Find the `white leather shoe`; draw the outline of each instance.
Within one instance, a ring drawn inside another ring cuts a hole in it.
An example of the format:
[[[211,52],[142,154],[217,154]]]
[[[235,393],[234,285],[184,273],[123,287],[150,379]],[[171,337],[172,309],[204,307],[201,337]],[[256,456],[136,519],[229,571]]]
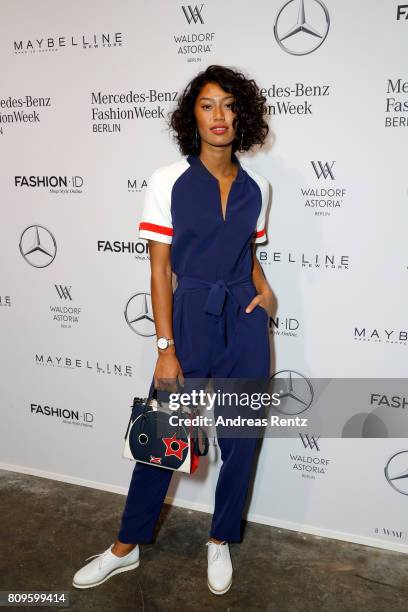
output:
[[[206,544],[207,548],[208,569],[207,574],[208,579],[207,582],[209,588],[212,593],[219,595],[226,593],[232,585],[232,576],[233,570],[230,555],[228,543],[222,544],[218,544],[209,540]]]
[[[114,544],[112,544],[105,552],[86,558],[88,559],[95,558],[79,570],[74,574],[72,585],[77,588],[90,588],[101,584],[114,575],[126,571],[139,567],[139,546],[137,545],[125,556],[120,557],[112,553],[111,550]]]

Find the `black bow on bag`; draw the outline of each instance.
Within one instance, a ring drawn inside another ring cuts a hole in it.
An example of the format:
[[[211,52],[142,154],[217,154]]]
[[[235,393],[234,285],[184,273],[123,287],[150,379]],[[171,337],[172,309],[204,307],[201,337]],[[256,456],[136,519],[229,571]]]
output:
[[[199,457],[207,455],[209,446],[207,434],[201,427],[183,424],[183,419],[191,419],[197,414],[191,407],[185,406],[176,410],[165,410],[157,399],[157,390],[154,386],[154,377],[145,403],[142,398],[134,397],[131,414],[125,435],[125,442],[123,452],[123,458],[182,472],[193,473],[199,466]],[[200,431],[204,446],[203,452],[201,450],[199,444]],[[178,425],[171,425],[170,420],[173,415]]]

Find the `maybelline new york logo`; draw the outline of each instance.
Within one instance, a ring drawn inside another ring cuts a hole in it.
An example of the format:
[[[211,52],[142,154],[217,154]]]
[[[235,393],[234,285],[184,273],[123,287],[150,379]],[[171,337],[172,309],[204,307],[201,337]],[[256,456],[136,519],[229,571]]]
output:
[[[45,37],[40,37],[34,36],[28,39],[13,40],[13,49],[15,54],[27,54],[62,51],[68,49],[95,49],[117,47],[123,46],[123,36],[122,32],[118,32],[108,33],[107,32],[66,36],[60,34],[56,35],[49,34]]]
[[[299,251],[296,247],[283,250],[275,250],[271,251],[263,247],[258,256],[261,264],[265,267],[269,265],[285,265],[302,269],[309,271],[313,269],[316,273],[329,271],[333,272],[351,270],[351,265],[350,257],[347,253],[321,252],[305,252]]]
[[[354,326],[354,340],[363,342],[380,343],[390,344],[407,345],[408,337],[408,330],[404,329],[382,329],[376,328],[370,329],[366,329],[366,327],[360,327]]]
[[[131,364],[122,364],[114,362],[105,362],[89,359],[83,359],[75,356],[42,354],[43,353],[35,353],[35,365],[45,367],[61,369],[78,370],[82,369],[88,372],[93,372],[100,374],[119,376],[130,377],[133,375]]]
[[[321,0],[288,0],[279,10],[276,17],[274,27],[274,32],[275,38],[280,47],[286,52],[293,55],[305,55],[311,53],[320,47],[325,40],[329,31],[330,21],[328,10]]]
[[[143,178],[139,179],[128,179],[127,181],[127,185],[128,193],[132,193],[145,191],[148,185],[147,179],[146,178]]]

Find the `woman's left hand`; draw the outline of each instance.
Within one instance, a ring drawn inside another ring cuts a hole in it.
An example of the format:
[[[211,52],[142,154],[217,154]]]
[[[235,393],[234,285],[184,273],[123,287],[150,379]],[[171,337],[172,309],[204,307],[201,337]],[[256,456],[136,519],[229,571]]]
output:
[[[269,315],[272,311],[273,295],[272,291],[268,290],[255,295],[251,302],[247,306],[245,310],[248,313],[252,312],[253,309],[258,305],[264,308]]]

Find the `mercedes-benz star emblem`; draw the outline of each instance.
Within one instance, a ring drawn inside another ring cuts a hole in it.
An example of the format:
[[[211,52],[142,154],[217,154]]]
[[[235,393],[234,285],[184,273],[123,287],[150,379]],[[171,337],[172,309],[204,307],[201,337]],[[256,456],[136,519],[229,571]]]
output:
[[[276,17],[274,27],[274,33],[276,40],[281,48],[286,52],[293,55],[306,55],[316,50],[325,40],[329,31],[330,21],[328,10],[321,0],[307,0],[307,17],[305,9],[305,0],[288,0],[279,10]]]
[[[124,314],[126,321],[132,330],[139,335],[148,337],[155,335],[156,331],[155,332],[154,320],[152,312],[151,297],[149,293],[141,292],[131,296],[131,297],[126,304]]]
[[[399,451],[390,457],[384,469],[384,473],[387,481],[396,491],[404,495],[408,495],[408,453],[407,449],[402,451]]]
[[[274,393],[279,394],[280,402],[275,408],[279,413],[287,415],[296,415],[302,413],[310,407],[313,401],[314,395],[313,388],[310,381],[301,374],[292,370],[281,370],[273,375],[270,379],[270,384]]]
[[[26,228],[21,235],[19,245],[20,252],[27,263],[34,267],[40,268],[49,266],[55,258],[57,250],[56,240],[50,231],[42,225],[33,225]]]

